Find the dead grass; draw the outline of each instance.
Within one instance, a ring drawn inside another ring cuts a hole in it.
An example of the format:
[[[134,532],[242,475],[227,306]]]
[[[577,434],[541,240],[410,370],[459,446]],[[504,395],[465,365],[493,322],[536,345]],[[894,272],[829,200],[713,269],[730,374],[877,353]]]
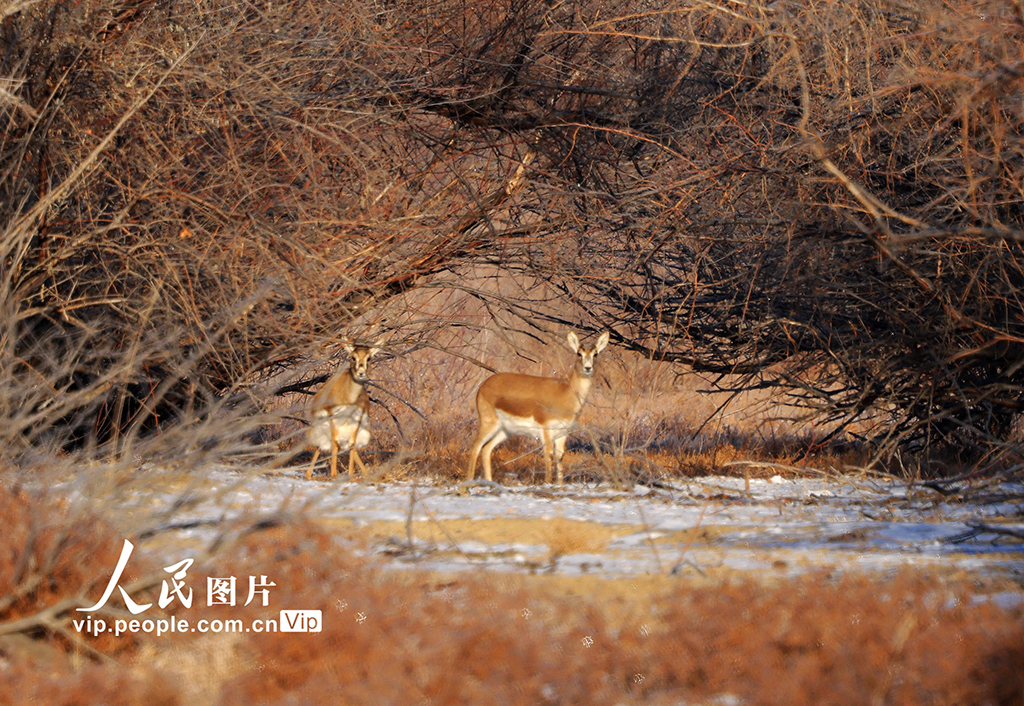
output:
[[[336,573],[328,588],[306,585],[292,600],[330,610],[321,650],[310,651],[309,635],[279,635],[248,643],[253,662],[273,667],[246,673],[225,685],[228,703],[303,701],[317,702],[343,694],[348,703],[402,703],[425,700],[435,703],[616,703],[668,698],[706,698],[718,693],[734,693],[755,703],[1006,703],[1004,699],[1024,693],[1020,668],[1024,647],[1024,617],[1019,609],[1008,612],[990,604],[972,605],[958,584],[942,585],[926,575],[907,574],[885,582],[855,576],[834,581],[816,575],[772,587],[743,582],[693,590],[680,583],[608,612],[602,599],[587,595],[569,596],[556,584],[509,582],[482,577],[455,577],[440,591],[427,592],[409,582],[367,567]],[[247,570],[315,578],[352,564],[343,552],[329,548],[316,556],[289,550],[311,540],[303,534],[279,537],[275,556],[294,558],[265,565],[266,551]]]
[[[864,467],[870,459],[868,450],[837,445],[817,445],[813,438],[784,435],[771,440],[737,431],[713,435],[698,434],[681,419],[663,418],[645,431],[639,428],[626,431],[619,412],[628,413],[627,409],[600,417],[595,411],[585,415],[569,442],[563,461],[567,480],[577,482],[620,481],[645,482],[712,475],[758,478],[799,474],[835,475]],[[388,474],[391,479],[405,479],[425,476],[453,483],[464,479],[476,421],[444,413],[448,421],[425,423],[406,441],[385,437],[375,441],[375,466],[382,467],[394,456],[401,455],[399,470]],[[494,449],[492,463],[495,481],[502,483],[539,483],[544,479],[544,459],[539,443],[530,438],[512,437]],[[397,451],[388,450],[389,444],[398,444]]]
[[[142,646],[133,661],[137,671],[136,675],[142,682],[147,680],[146,672],[150,670],[163,675],[179,686],[181,702],[196,706],[212,705],[219,703],[219,691],[224,683],[250,670],[250,664],[243,659],[242,650],[243,636],[236,634],[204,634],[186,643],[164,644],[159,646],[151,642]]]
[[[552,560],[564,555],[599,552],[607,546],[608,542],[615,534],[610,528],[600,531],[595,523],[590,523],[560,518],[544,522],[542,533],[544,543],[550,548],[550,555]]]
[[[908,574],[881,584],[855,577],[832,583],[813,576],[775,590],[741,584],[721,586],[717,591],[678,595],[666,607],[664,621],[675,629],[656,634],[665,660],[650,672],[655,682],[692,686],[705,695],[726,690],[768,704],[929,703],[1010,703],[1021,698],[1024,657],[1020,618],[1005,622],[995,616],[1001,612],[992,605],[970,606],[965,596],[934,590],[935,584],[927,577]]]
[[[556,518],[548,520],[536,519],[519,519],[510,517],[501,519],[470,519],[418,520],[412,523],[413,536],[418,541],[441,544],[451,542],[471,541],[492,544],[508,544],[515,543],[547,545],[557,555],[602,551],[614,537],[630,534],[636,530],[629,527],[614,527],[598,523]],[[332,527],[341,527],[346,532],[383,539],[395,537],[405,539],[408,527],[402,522],[385,521],[364,523],[360,522],[357,528],[353,520],[343,519],[326,523]]]
[[[16,706],[24,704],[59,704],[63,706],[75,706],[89,704],[103,704],[107,706],[176,706],[183,703],[178,685],[155,670],[139,669],[134,673],[111,666],[89,666],[76,673],[42,673],[30,665],[23,663],[16,663],[0,671],[0,706]]]

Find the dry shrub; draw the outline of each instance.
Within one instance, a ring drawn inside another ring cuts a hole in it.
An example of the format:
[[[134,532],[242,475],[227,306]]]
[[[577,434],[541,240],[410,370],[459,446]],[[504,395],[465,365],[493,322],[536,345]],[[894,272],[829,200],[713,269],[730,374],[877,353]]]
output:
[[[96,512],[74,508],[64,501],[15,487],[11,488],[0,485],[0,524],[3,528],[3,541],[0,547],[0,624],[34,616],[48,609],[82,595],[96,598],[108,581],[120,554],[122,541]],[[115,640],[105,633],[96,638],[83,636],[89,645],[104,652],[116,652],[135,646],[132,640]],[[145,558],[134,556],[121,580],[123,585],[148,572]],[[48,639],[56,635],[58,647],[71,648],[66,638],[41,626],[24,631],[31,636]],[[69,603],[67,610],[73,610],[79,603]],[[58,616],[51,624],[61,624]]]
[[[701,451],[682,451],[677,458],[680,470],[684,475],[693,476],[719,474],[726,470],[723,465],[731,462],[752,459],[749,450],[739,448],[727,442]]]
[[[1017,456],[1012,429],[1022,410],[1019,358],[1022,265],[1020,196],[1022,131],[1020,49],[1024,27],[1019,4],[1005,1],[936,3],[864,0],[853,2],[707,4],[675,19],[670,8],[650,16],[684,37],[693,30],[704,43],[681,41],[676,47],[678,63],[661,73],[650,68],[660,106],[674,108],[661,140],[686,157],[649,170],[650,188],[672,200],[672,210],[637,208],[635,218],[621,217],[612,232],[582,236],[595,267],[580,266],[569,248],[561,262],[544,261],[553,284],[560,284],[603,325],[613,320],[626,346],[718,376],[715,385],[724,392],[785,390],[792,405],[814,413],[815,422],[851,429],[886,455],[901,446],[919,455],[977,460],[996,448]],[[673,51],[661,45],[659,59]]]
[[[407,438],[402,439],[395,433],[388,440],[382,439],[381,443],[391,443],[398,447],[407,449],[410,461],[414,463],[417,472],[439,479],[453,480],[461,479],[464,475],[471,443],[476,427],[467,418],[456,418],[442,413],[434,416],[429,420],[417,425],[407,432]]]
[[[91,666],[87,663],[100,653],[122,657],[129,655],[147,637],[80,634],[71,628],[69,619],[85,617],[85,613],[74,613],[74,609],[100,594],[119,558],[122,541],[101,516],[42,493],[0,485],[0,525],[3,529],[0,564],[0,706],[26,703],[137,705],[168,706],[179,703],[174,687],[161,676],[148,670],[135,673],[113,666]],[[153,564],[135,552],[121,581],[121,586],[150,571]],[[73,674],[74,665],[84,662],[87,667]]]
[[[816,448],[801,437],[769,442],[746,439],[717,439],[699,448],[689,445],[659,449],[647,454],[647,459],[657,467],[684,477],[717,475],[765,478],[776,475],[803,474],[807,471],[816,472],[835,473],[867,465],[870,452],[865,448],[852,447],[847,448],[837,445]]]

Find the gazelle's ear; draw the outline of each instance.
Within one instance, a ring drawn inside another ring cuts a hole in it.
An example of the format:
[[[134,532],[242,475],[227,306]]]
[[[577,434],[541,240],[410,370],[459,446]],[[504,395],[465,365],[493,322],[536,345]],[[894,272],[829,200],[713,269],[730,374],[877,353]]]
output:
[[[610,338],[610,332],[606,331],[600,335],[595,345],[595,353],[599,353],[608,345]]]
[[[350,354],[353,352],[355,347],[354,344],[347,340],[342,340],[342,346],[347,353]]]
[[[570,331],[567,335],[567,341],[570,348],[574,353],[578,352],[580,346],[580,342],[575,332]]]
[[[383,345],[385,342],[385,337],[381,336],[374,342],[370,348],[369,354],[369,358],[373,358],[383,349]]]

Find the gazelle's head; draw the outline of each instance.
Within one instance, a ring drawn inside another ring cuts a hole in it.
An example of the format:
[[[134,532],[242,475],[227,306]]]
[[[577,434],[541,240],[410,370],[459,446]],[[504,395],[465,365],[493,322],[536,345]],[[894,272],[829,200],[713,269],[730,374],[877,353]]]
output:
[[[381,340],[379,340],[371,346],[356,345],[348,342],[343,343],[343,346],[349,355],[349,370],[353,379],[358,382],[365,382],[368,378],[368,364],[371,358],[375,356],[380,350]]]
[[[593,373],[596,356],[609,344],[610,333],[606,331],[599,336],[593,346],[586,347],[582,347],[578,338],[574,332],[569,332],[567,336],[567,341],[570,348],[576,354],[575,369],[578,373],[584,377],[591,377]]]

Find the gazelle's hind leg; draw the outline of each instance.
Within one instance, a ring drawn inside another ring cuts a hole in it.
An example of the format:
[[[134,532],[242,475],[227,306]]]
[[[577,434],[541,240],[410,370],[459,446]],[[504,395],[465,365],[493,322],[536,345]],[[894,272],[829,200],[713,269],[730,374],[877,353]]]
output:
[[[486,433],[482,423],[474,442],[471,452],[468,469],[466,475],[466,481],[474,479],[477,462],[481,452],[482,447],[491,440],[498,430],[495,428]]]
[[[485,480],[492,481],[491,454],[496,446],[508,438],[507,434],[502,429],[498,429],[486,443],[481,451],[483,468],[483,476]]]
[[[478,437],[478,440],[474,442],[471,452],[469,463],[466,473],[466,480],[468,481],[474,478],[478,458],[484,441]]]
[[[314,452],[312,462],[307,470],[306,475],[306,480],[311,480],[315,465],[319,457],[320,453],[320,447],[316,445]]]
[[[359,466],[361,470],[362,476],[364,479],[368,477],[368,471],[354,445],[349,452],[349,474],[350,478],[354,477],[354,469],[353,462]]]
[[[353,479],[355,475],[354,470],[354,464],[357,462],[361,470],[363,479],[367,478],[368,474],[367,470],[358,453],[357,446],[358,434],[362,428],[363,418],[364,414],[355,426],[350,440],[349,451],[349,478]]]

